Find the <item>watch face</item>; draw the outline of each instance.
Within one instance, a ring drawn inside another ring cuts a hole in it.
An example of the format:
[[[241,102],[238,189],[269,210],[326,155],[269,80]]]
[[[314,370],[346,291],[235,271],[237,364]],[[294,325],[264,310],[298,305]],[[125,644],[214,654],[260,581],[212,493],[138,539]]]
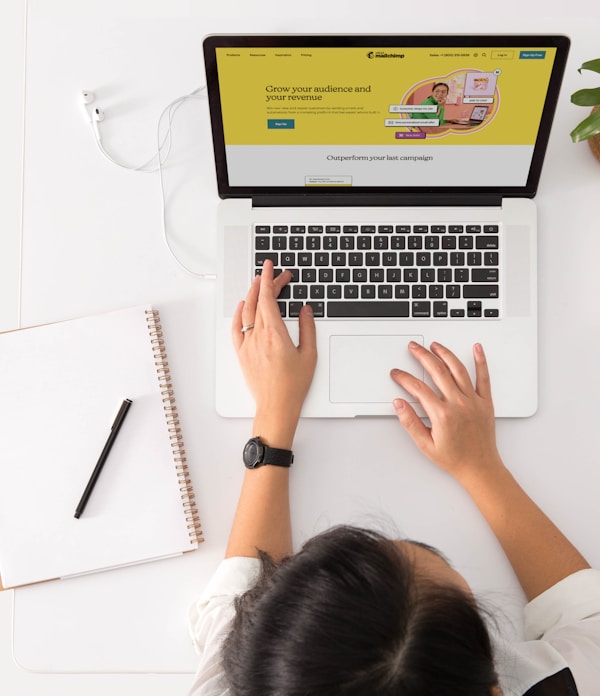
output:
[[[247,468],[254,468],[262,462],[264,454],[264,447],[260,442],[258,438],[251,438],[246,444],[243,453],[243,459],[244,463]]]

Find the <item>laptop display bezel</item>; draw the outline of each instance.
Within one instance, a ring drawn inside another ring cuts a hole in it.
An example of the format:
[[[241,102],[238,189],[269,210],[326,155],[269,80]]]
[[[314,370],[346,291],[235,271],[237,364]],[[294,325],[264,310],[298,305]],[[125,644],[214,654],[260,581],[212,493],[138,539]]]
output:
[[[221,198],[259,197],[276,199],[279,195],[290,199],[301,197],[305,203],[318,205],[320,200],[326,200],[334,196],[337,204],[354,204],[358,196],[364,205],[372,198],[374,204],[379,204],[382,198],[392,201],[395,196],[404,199],[421,195],[448,197],[450,201],[453,195],[460,195],[461,201],[465,198],[534,197],[537,191],[571,41],[567,36],[558,34],[408,35],[359,34],[353,35],[269,35],[265,34],[223,35],[207,35],[203,41],[204,58],[216,170],[218,193]],[[306,186],[291,187],[233,186],[229,184],[217,65],[217,48],[281,48],[318,47],[389,48],[496,48],[555,48],[556,52],[527,180],[525,186],[503,187],[467,187],[463,186],[409,187],[389,187],[371,186],[337,187],[333,193],[330,187]]]

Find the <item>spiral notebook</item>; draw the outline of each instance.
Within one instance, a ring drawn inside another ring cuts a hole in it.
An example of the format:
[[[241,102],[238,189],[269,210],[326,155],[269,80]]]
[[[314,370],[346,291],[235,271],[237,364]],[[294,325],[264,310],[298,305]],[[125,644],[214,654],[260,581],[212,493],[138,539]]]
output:
[[[202,537],[169,370],[158,310],[144,306],[13,331],[0,336],[0,587],[7,588],[98,571],[176,555],[196,549]],[[127,397],[133,402],[84,512],[78,520],[73,514],[100,454],[120,403]]]

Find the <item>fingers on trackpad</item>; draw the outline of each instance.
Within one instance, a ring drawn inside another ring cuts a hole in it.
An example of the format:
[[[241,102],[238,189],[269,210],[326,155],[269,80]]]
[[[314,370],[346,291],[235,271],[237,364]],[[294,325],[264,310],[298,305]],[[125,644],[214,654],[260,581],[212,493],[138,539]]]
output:
[[[390,335],[368,336],[334,335],[330,337],[329,355],[330,365],[330,400],[334,403],[388,403],[398,397],[414,403],[415,399],[394,382],[390,376],[390,369],[398,368],[409,372],[422,380],[424,376],[423,368],[409,353],[407,346],[411,340],[423,345],[425,339],[420,335]]]

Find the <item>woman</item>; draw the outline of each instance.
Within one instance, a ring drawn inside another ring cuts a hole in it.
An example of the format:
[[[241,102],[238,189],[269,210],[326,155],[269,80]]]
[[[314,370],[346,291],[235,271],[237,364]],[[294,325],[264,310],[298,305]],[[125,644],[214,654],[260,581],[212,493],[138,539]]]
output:
[[[465,696],[572,696],[598,693],[600,681],[600,572],[591,569],[585,559],[530,499],[505,467],[497,451],[489,375],[482,346],[474,346],[475,387],[462,363],[446,348],[436,343],[428,350],[411,342],[408,349],[430,375],[438,391],[406,372],[393,369],[390,377],[423,405],[432,425],[428,428],[404,399],[393,400],[398,419],[422,452],[460,483],[472,497],[504,549],[529,601],[525,611],[527,642],[510,646],[495,635],[464,579],[432,547],[407,540],[391,541],[376,533],[350,527],[337,527],[308,541],[297,555],[292,552],[288,483],[290,453],[302,406],[316,365],[315,323],[308,305],[299,313],[299,346],[292,344],[275,299],[290,277],[289,271],[276,277],[268,260],[235,314],[231,331],[240,362],[257,404],[252,435],[268,448],[263,463],[247,469],[224,560],[191,613],[192,634],[202,658],[191,693],[195,696],[240,695],[276,696],[347,694]],[[256,441],[246,459],[256,465]]]
[[[427,119],[439,119],[438,126],[447,123],[444,117],[444,106],[448,97],[449,89],[448,84],[441,82],[433,84],[431,95],[419,103],[422,105],[430,105],[438,107],[435,112],[412,113],[410,118]]]

